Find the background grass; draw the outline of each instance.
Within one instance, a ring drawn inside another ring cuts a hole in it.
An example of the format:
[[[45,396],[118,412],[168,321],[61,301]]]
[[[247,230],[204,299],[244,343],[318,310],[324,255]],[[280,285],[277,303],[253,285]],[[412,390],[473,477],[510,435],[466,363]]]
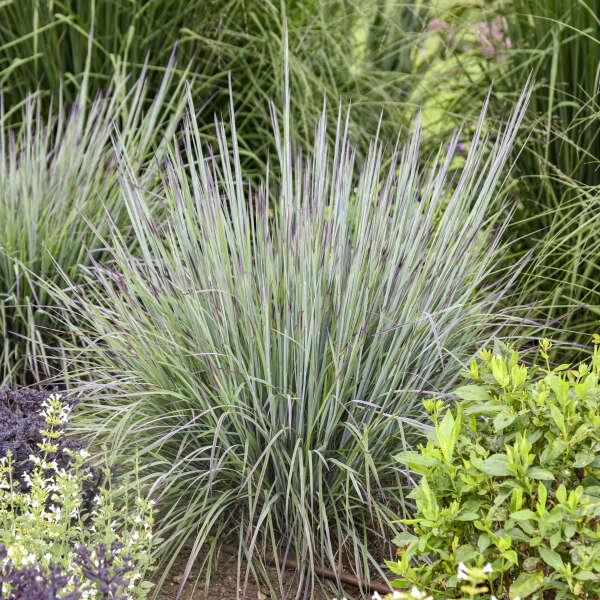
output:
[[[522,297],[534,297],[548,291],[548,300],[540,307],[549,321],[576,309],[559,322],[566,331],[561,338],[572,343],[590,345],[590,335],[597,330],[600,305],[600,268],[597,237],[600,188],[599,86],[600,82],[600,1],[583,0],[567,3],[551,0],[520,0],[513,5],[517,15],[527,15],[513,20],[515,47],[505,85],[514,86],[528,67],[538,82],[531,105],[534,130],[519,165],[522,201],[524,206],[521,232],[533,231],[529,244],[537,244],[539,249],[522,283]]]
[[[149,98],[158,89],[172,49],[178,42],[175,70],[179,77],[190,70],[196,75],[192,91],[198,112],[199,126],[204,135],[213,135],[213,117],[227,112],[229,73],[237,106],[240,153],[247,174],[264,175],[268,155],[276,152],[271,140],[267,101],[282,98],[283,27],[287,24],[291,52],[290,77],[295,91],[291,109],[294,116],[295,139],[307,149],[311,147],[314,122],[319,118],[326,95],[329,106],[337,106],[340,99],[354,102],[350,134],[363,156],[368,149],[370,133],[375,129],[381,112],[385,113],[381,128],[393,137],[411,115],[406,103],[416,77],[426,69],[428,62],[419,50],[418,35],[427,21],[429,0],[368,0],[362,3],[351,0],[213,0],[209,2],[92,0],[83,4],[74,0],[32,0],[27,2],[9,0],[0,6],[0,70],[6,106],[17,106],[29,91],[37,90],[45,101],[61,92],[67,107],[85,87],[91,99],[98,90],[104,89],[116,71],[135,77],[148,57]],[[328,130],[328,135],[332,140],[336,131]]]
[[[167,71],[161,88],[147,107],[143,109],[147,96],[144,74],[131,86],[122,77],[114,80],[109,91],[88,104],[83,91],[69,112],[60,104],[46,115],[39,97],[28,97],[21,111],[20,125],[15,128],[9,125],[4,113],[0,117],[0,330],[3,336],[0,351],[0,381],[27,383],[49,379],[55,375],[59,364],[50,357],[59,358],[61,337],[67,332],[55,331],[57,324],[52,317],[52,303],[45,286],[60,280],[59,272],[63,271],[76,282],[81,268],[102,260],[105,249],[103,239],[111,228],[123,226],[126,214],[117,185],[117,167],[111,141],[115,125],[119,126],[122,144],[127,147],[147,186],[151,187],[157,180],[157,166],[175,128],[182,106],[182,94],[167,96],[172,72]]]
[[[519,138],[526,143],[515,165],[512,195],[519,207],[508,234],[518,242],[514,247],[520,256],[531,253],[531,258],[517,287],[512,303],[532,306],[531,319],[548,326],[548,336],[573,347],[572,358],[590,344],[590,336],[597,329],[600,304],[597,236],[598,216],[600,140],[598,134],[600,63],[600,2],[596,0],[506,0],[492,3],[448,4],[437,14],[451,26],[438,35],[438,43],[443,45],[444,57],[435,72],[446,71],[449,75],[435,80],[429,101],[433,121],[441,131],[458,122],[475,123],[477,105],[492,84],[498,113],[489,115],[494,122],[501,122],[503,111],[515,101],[524,82],[531,76],[535,82],[530,106]],[[482,35],[483,27],[493,30],[500,19],[505,19],[504,42],[499,42],[491,31]],[[516,256],[512,254],[507,257],[507,269]],[[510,48],[504,45],[508,37]]]

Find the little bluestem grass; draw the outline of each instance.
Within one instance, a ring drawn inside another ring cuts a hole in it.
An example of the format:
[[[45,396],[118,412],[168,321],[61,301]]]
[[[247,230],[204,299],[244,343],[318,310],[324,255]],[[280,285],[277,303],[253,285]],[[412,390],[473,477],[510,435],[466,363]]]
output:
[[[116,460],[124,464],[139,450],[141,479],[157,494],[165,575],[181,548],[191,548],[184,580],[198,555],[209,561],[226,535],[237,538],[240,549],[239,586],[243,591],[250,575],[264,575],[263,553],[270,548],[279,556],[293,554],[301,565],[297,596],[311,593],[314,564],[348,568],[361,577],[384,576],[365,540],[391,540],[398,514],[404,513],[404,477],[391,458],[395,451],[409,447],[421,427],[420,398],[423,393],[449,391],[463,363],[503,320],[494,310],[512,281],[493,279],[507,216],[492,210],[526,103],[525,93],[495,141],[484,135],[484,113],[461,171],[449,172],[457,136],[426,162],[418,153],[421,136],[418,121],[407,143],[390,151],[376,138],[363,164],[356,164],[346,121],[340,116],[334,145],[327,140],[325,115],[317,125],[312,154],[298,152],[290,135],[289,94],[286,90],[282,129],[272,109],[278,163],[274,180],[268,176],[256,189],[244,180],[233,115],[229,139],[222,123],[217,123],[217,149],[205,148],[191,100],[180,146],[172,143],[160,190],[146,190],[123,144],[119,144],[121,192],[140,254],[130,254],[127,241],[115,227],[107,240],[112,259],[89,269],[82,286],[57,294],[70,328],[78,334],[70,368],[90,394],[96,389],[101,400],[84,404],[80,428],[109,441]],[[151,208],[158,199],[165,208],[164,219],[156,219]]]
[[[166,96],[172,73],[168,69],[162,86],[152,100],[147,97],[145,74],[131,84],[125,77],[117,76],[110,87],[89,106],[82,94],[69,111],[58,101],[57,110],[43,111],[39,97],[26,99],[22,108],[22,124],[15,128],[10,125],[2,108],[0,117],[0,380],[28,382],[53,376],[56,366],[50,359],[47,346],[52,346],[54,356],[64,332],[56,332],[57,323],[52,318],[52,301],[43,286],[58,281],[59,268],[77,282],[79,267],[101,259],[104,248],[102,239],[112,227],[127,227],[128,219],[118,188],[118,167],[111,140],[116,125],[119,129],[123,145],[127,147],[136,164],[144,169],[144,177],[147,187],[157,180],[156,166],[181,114],[183,93]],[[112,221],[106,219],[106,210],[111,211]]]

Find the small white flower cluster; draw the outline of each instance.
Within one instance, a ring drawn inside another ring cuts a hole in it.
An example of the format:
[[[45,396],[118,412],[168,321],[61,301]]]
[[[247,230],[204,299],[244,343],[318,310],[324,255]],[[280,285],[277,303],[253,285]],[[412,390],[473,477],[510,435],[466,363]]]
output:
[[[115,490],[108,486],[100,487],[89,511],[83,504],[83,483],[91,477],[90,471],[83,468],[83,464],[90,454],[85,450],[75,453],[71,469],[60,468],[52,457],[69,415],[69,409],[63,405],[58,395],[51,395],[44,404],[42,413],[47,426],[42,432],[41,455],[28,457],[35,466],[23,478],[28,487],[27,492],[17,488],[12,481],[13,462],[10,453],[0,460],[0,543],[6,548],[7,556],[17,568],[33,565],[45,570],[52,564],[58,565],[70,580],[65,592],[73,591],[77,583],[87,582],[80,591],[84,600],[95,600],[104,596],[96,582],[85,580],[81,567],[77,565],[75,549],[83,545],[90,551],[90,560],[98,567],[102,566],[95,549],[101,541],[111,550],[115,542],[123,544],[114,561],[115,568],[123,568],[129,555],[135,569],[124,576],[129,580],[127,600],[139,600],[146,597],[146,587],[138,585],[149,566],[152,544],[152,502],[142,498],[137,498],[135,509],[130,512],[126,504],[117,511],[114,500]],[[2,595],[9,595],[8,583],[3,583],[0,589]]]
[[[384,598],[389,599],[391,598],[401,600],[407,600],[411,599],[416,600],[433,600],[432,596],[428,595],[424,592],[422,592],[414,585],[409,593],[405,592],[394,591],[391,595],[388,595]],[[375,592],[372,597],[372,600],[383,600],[379,593]]]
[[[413,587],[411,591],[407,593],[406,592],[394,591],[384,597],[381,596],[377,591],[371,596],[371,600],[433,600],[432,597],[423,592],[419,591],[417,587]],[[341,600],[348,600],[344,596]],[[332,600],[338,600],[336,597]]]
[[[465,562],[460,562],[457,571],[457,580],[465,580],[469,579],[469,570],[464,563]],[[483,568],[482,571],[485,574],[490,574],[493,570],[491,563],[487,563]]]
[[[59,425],[65,425],[68,421],[69,416],[71,409],[70,405],[64,404],[60,401],[60,395],[56,394],[51,394],[41,405],[43,410],[40,413],[44,418],[48,424]]]
[[[425,592],[420,591],[415,585],[409,592],[405,592],[395,591],[382,597],[377,591],[371,596],[371,600],[434,600],[433,596],[429,595]],[[473,569],[470,569],[462,562],[458,565],[457,574],[457,580],[473,581],[474,575]],[[476,574],[476,579],[480,578],[480,574],[488,575],[493,572],[492,564],[488,563],[481,569],[474,569],[480,572]],[[498,600],[495,595],[491,595],[489,600]],[[514,600],[521,600],[517,596]],[[345,597],[341,600],[347,600]],[[337,598],[332,599],[337,600]]]

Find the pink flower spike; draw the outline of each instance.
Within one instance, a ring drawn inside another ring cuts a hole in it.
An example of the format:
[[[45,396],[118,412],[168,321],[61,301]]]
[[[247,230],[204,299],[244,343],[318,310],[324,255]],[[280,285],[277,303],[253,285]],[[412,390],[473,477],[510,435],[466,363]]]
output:
[[[449,24],[444,21],[441,20],[436,18],[437,19],[433,19],[428,23],[427,30],[430,31],[443,31],[449,29]]]

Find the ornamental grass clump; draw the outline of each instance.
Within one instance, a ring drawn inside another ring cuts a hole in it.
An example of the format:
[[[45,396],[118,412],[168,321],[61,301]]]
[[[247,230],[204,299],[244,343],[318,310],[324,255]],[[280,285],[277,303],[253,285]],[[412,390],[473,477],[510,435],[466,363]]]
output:
[[[98,470],[90,467],[86,460],[90,454],[83,448],[76,451],[63,443],[71,406],[54,393],[46,398],[38,409],[44,428],[39,430],[39,440],[33,445],[28,461],[32,468],[24,472],[22,461],[3,445],[0,461],[0,600],[140,600],[146,597],[151,585],[142,579],[151,562],[153,517],[151,502],[139,496],[133,501],[123,481],[123,493],[111,486],[111,473],[107,468],[99,479]]]
[[[188,575],[195,557],[213,558],[223,537],[232,536],[240,545],[239,587],[243,589],[251,570],[260,577],[263,552],[294,556],[301,566],[299,585],[311,589],[314,565],[341,566],[367,578],[381,568],[366,547],[365,539],[384,540],[396,529],[393,522],[404,509],[404,478],[391,456],[411,443],[416,429],[422,428],[417,391],[447,391],[461,364],[500,321],[494,307],[511,282],[494,280],[495,263],[503,249],[499,237],[507,218],[490,209],[499,191],[504,167],[526,103],[524,96],[494,142],[483,134],[483,114],[462,171],[449,175],[456,137],[426,163],[419,155],[420,129],[389,154],[376,138],[364,163],[357,165],[344,120],[339,120],[335,145],[327,142],[325,117],[318,123],[312,155],[297,153],[290,135],[289,105],[284,106],[282,134],[273,110],[278,166],[276,180],[268,178],[256,189],[244,181],[232,113],[230,140],[219,123],[217,152],[204,147],[191,104],[180,147],[172,147],[159,194],[146,190],[121,149],[121,191],[140,253],[134,257],[116,230],[110,239],[113,260],[91,270],[84,285],[58,297],[80,342],[73,350],[72,372],[81,376],[81,386],[102,386],[102,403],[81,404],[80,428],[108,440],[117,461],[126,465],[137,449],[140,453],[140,476],[160,498],[161,557],[169,567],[182,547],[189,549]],[[158,199],[165,208],[165,220],[155,220],[151,208]]]
[[[455,390],[462,402],[455,407],[445,407],[443,400],[424,400],[434,425],[426,445],[421,446],[418,452],[404,452],[395,458],[422,477],[411,496],[416,502],[416,516],[403,521],[411,529],[395,538],[402,558],[388,566],[401,577],[395,582],[399,587],[415,585],[441,599],[454,598],[467,565],[486,571],[486,587],[498,598],[597,599],[600,574],[600,389],[597,384],[600,371],[600,337],[596,336],[591,364],[563,365],[550,369],[548,361],[549,341],[540,343],[544,366],[526,367],[517,353],[499,345],[497,351],[482,350],[479,362],[473,361],[465,377],[471,382]]]
[[[155,169],[149,163],[150,159],[159,160],[166,142],[174,132],[181,106],[181,95],[165,96],[172,73],[170,67],[151,105],[144,109],[147,98],[144,74],[131,85],[124,77],[116,76],[109,89],[88,106],[84,89],[70,109],[59,101],[57,111],[43,112],[39,97],[23,99],[21,126],[11,127],[3,104],[0,116],[0,381],[28,383],[50,377],[55,371],[47,350],[50,345],[54,357],[63,332],[56,332],[57,324],[52,317],[52,301],[43,285],[58,281],[61,270],[77,281],[78,268],[101,258],[104,247],[102,239],[111,227],[122,227],[128,221],[118,193],[117,170],[111,139],[117,124],[124,143],[137,165],[145,165],[143,178],[148,186],[152,185]],[[112,221],[106,219],[106,209],[111,211]]]

